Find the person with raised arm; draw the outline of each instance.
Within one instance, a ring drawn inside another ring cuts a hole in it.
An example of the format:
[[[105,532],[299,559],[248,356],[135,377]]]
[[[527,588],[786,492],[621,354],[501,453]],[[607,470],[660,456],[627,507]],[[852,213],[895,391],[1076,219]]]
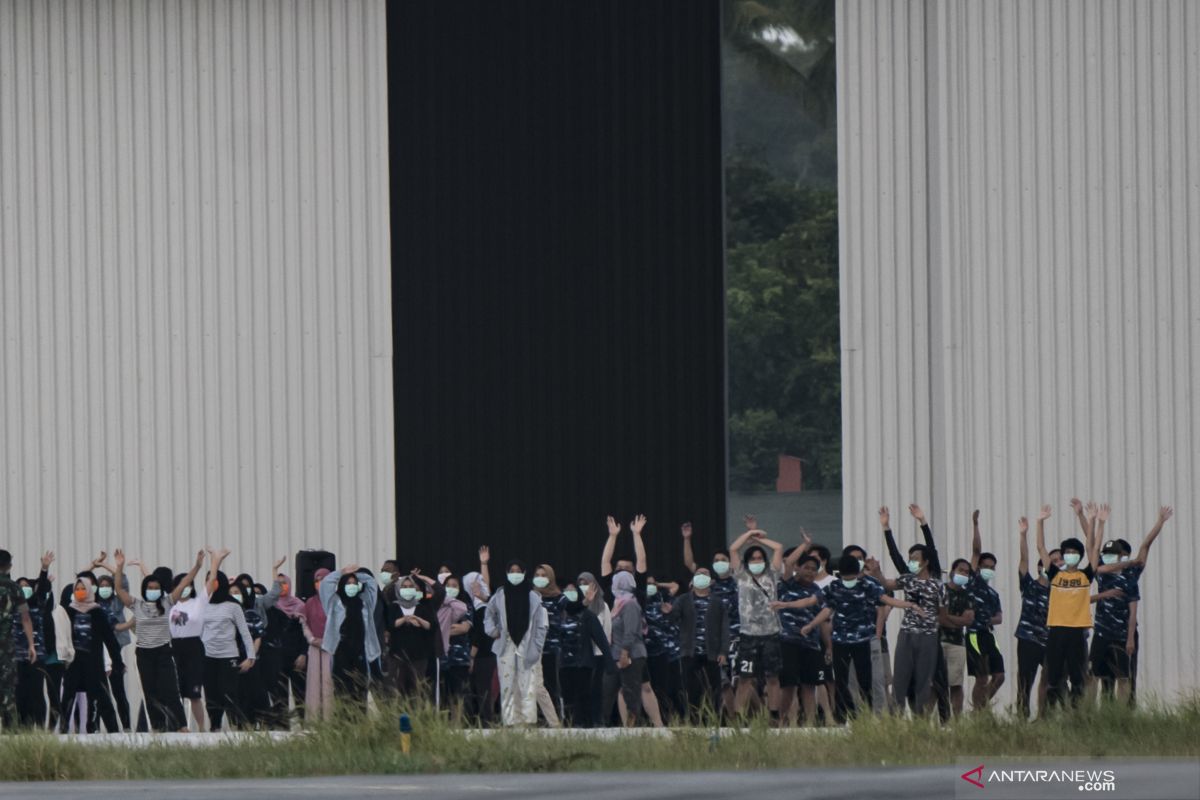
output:
[[[760,680],[765,683],[766,703],[774,724],[779,723],[779,673],[782,666],[780,639],[781,628],[777,612],[777,585],[783,570],[783,545],[767,538],[765,531],[757,528],[757,520],[752,516],[746,516],[747,530],[730,545],[731,566],[738,590],[738,609],[741,626],[735,671],[737,681],[734,702],[734,713],[742,713],[752,699],[757,700],[757,685]],[[817,599],[809,597],[808,605],[815,605]],[[770,559],[765,548],[772,549]]]
[[[131,656],[133,619],[126,619],[125,608],[116,595],[118,585],[113,576],[114,567],[107,561],[107,552],[101,552],[100,557],[94,560],[89,568],[93,571],[100,570],[108,571],[109,575],[98,575],[96,583],[96,601],[109,617],[109,621],[121,650],[122,656],[120,667],[115,662],[108,676],[110,692],[123,730],[127,731],[131,730],[131,723],[129,696],[127,681],[128,676],[125,661]],[[147,575],[145,568],[137,562],[143,576]],[[124,586],[118,587],[125,591],[129,589],[127,578]]]
[[[1077,509],[1086,542],[1072,536],[1061,542],[1062,567],[1053,563],[1046,548],[1044,526],[1053,513],[1050,505],[1043,505],[1037,519],[1036,542],[1041,563],[1048,565],[1047,576],[1050,585],[1047,619],[1047,639],[1045,668],[1047,675],[1047,702],[1049,706],[1060,705],[1068,688],[1072,706],[1083,696],[1087,656],[1086,636],[1092,625],[1090,606],[1091,585],[1095,576],[1094,564],[1098,555],[1098,544],[1095,540],[1094,527],[1083,518],[1081,509]]]
[[[980,510],[975,510],[972,515],[973,534],[971,563],[972,575],[967,587],[973,598],[974,618],[967,628],[968,675],[975,679],[972,689],[972,703],[974,710],[979,711],[989,708],[991,701],[1005,680],[1005,664],[994,635],[994,626],[1003,623],[1000,595],[990,585],[995,576],[996,558],[991,552],[983,552],[979,522]]]
[[[244,723],[239,694],[239,676],[247,672],[253,667],[256,656],[255,646],[246,622],[243,602],[231,594],[231,583],[220,567],[231,551],[226,547],[215,553],[209,550],[211,561],[207,583],[211,586],[201,635],[205,656],[204,689],[206,711],[210,721],[210,731],[220,731],[226,720],[235,725]]]
[[[205,729],[205,705],[203,699],[205,667],[205,656],[202,638],[205,614],[208,608],[208,599],[214,576],[209,573],[204,580],[188,579],[185,573],[176,574],[172,583],[172,592],[178,591],[178,600],[170,607],[168,615],[172,640],[172,652],[181,695],[188,703],[198,732]],[[211,548],[205,548],[210,560],[216,555]]]
[[[725,605],[729,637],[728,650],[721,666],[722,696],[720,704],[724,710],[731,711],[734,705],[733,682],[734,676],[733,671],[737,657],[737,651],[740,634],[740,624],[737,582],[731,574],[730,552],[719,547],[714,552],[711,563],[707,568],[710,574],[709,594]],[[698,571],[692,548],[692,525],[685,522],[681,529],[683,541],[683,559],[686,568],[693,574]],[[756,521],[752,526],[747,518],[747,530],[757,526]]]
[[[180,699],[179,684],[172,647],[170,624],[170,609],[180,599],[184,586],[192,583],[204,563],[205,549],[198,552],[192,569],[186,574],[185,579],[168,592],[155,575],[143,576],[139,597],[134,597],[127,591],[128,582],[124,580],[125,556],[120,548],[114,552],[115,570],[113,575],[119,601],[132,611],[136,624],[137,636],[135,653],[143,696],[151,730],[158,732],[187,731],[186,717]]]
[[[1029,527],[1028,519],[1023,516],[1018,520],[1019,542],[1019,585],[1022,601],[1021,613],[1014,635],[1017,639],[1018,676],[1017,681],[1017,705],[1020,718],[1028,719],[1031,712],[1031,699],[1034,682],[1040,673],[1038,693],[1039,709],[1045,709],[1047,685],[1045,663],[1046,645],[1048,637],[1047,620],[1050,590],[1047,565],[1039,559],[1036,565],[1036,575],[1030,574],[1027,536]],[[1051,563],[1062,566],[1061,552],[1056,548],[1048,553]]]
[[[1141,596],[1138,582],[1146,564],[1150,548],[1174,512],[1169,506],[1159,508],[1156,522],[1143,541],[1136,558],[1131,558],[1130,547],[1124,540],[1108,540],[1101,548],[1101,566],[1096,569],[1099,594],[1105,597],[1096,601],[1094,633],[1089,654],[1092,676],[1098,681],[1105,696],[1128,700],[1132,695],[1133,658],[1137,648],[1137,627],[1136,608]],[[1104,503],[1098,513],[1098,539],[1104,540],[1104,527],[1111,513],[1110,507]]]
[[[788,726],[796,724],[796,701],[797,690],[806,725],[813,726],[819,699],[818,691],[826,682],[832,660],[832,647],[825,621],[833,614],[824,604],[824,594],[815,581],[820,568],[820,559],[808,554],[812,539],[804,532],[802,545],[785,554],[785,573],[791,575],[778,584],[778,599],[775,605],[781,625],[780,715]],[[826,709],[827,719],[832,717],[831,709]]]
[[[462,584],[467,600],[471,606],[472,624],[470,635],[470,662],[468,670],[471,684],[471,697],[469,705],[470,716],[484,726],[490,725],[494,717],[497,696],[492,684],[498,667],[493,649],[493,640],[485,629],[485,617],[488,602],[491,596],[489,573],[490,550],[486,545],[479,548],[479,570],[470,572],[463,576]]]
[[[60,732],[65,734],[74,714],[77,693],[86,693],[89,706],[95,705],[98,716],[110,734],[119,732],[117,714],[106,686],[104,654],[106,649],[113,665],[121,664],[120,648],[106,612],[94,601],[95,585],[90,575],[80,574],[68,596],[66,611],[74,656],[66,670],[61,701]]]

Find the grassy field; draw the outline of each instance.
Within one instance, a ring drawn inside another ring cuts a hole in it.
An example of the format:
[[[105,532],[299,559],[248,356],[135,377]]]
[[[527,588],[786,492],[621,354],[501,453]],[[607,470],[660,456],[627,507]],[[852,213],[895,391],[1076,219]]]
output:
[[[1118,705],[1079,711],[1031,723],[1000,716],[971,715],[949,726],[892,717],[859,719],[845,731],[814,734],[773,732],[763,719],[753,720],[747,729],[715,738],[710,729],[679,729],[668,738],[628,737],[608,741],[538,736],[511,730],[482,737],[466,735],[429,708],[414,711],[411,754],[401,754],[396,723],[398,709],[387,708],[367,719],[346,716],[286,741],[258,740],[203,749],[154,745],[142,749],[78,744],[39,734],[0,736],[0,759],[7,780],[197,779],[449,772],[536,772],[610,770],[736,770],[811,767],[951,764],[958,756],[1200,757],[1200,697],[1170,708],[1132,711]]]

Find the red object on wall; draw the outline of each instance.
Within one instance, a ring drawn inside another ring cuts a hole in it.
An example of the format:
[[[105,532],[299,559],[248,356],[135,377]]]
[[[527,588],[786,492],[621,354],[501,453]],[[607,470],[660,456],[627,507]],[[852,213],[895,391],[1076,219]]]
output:
[[[778,473],[776,490],[778,493],[799,492],[803,490],[802,466],[801,458],[780,454],[778,458]]]

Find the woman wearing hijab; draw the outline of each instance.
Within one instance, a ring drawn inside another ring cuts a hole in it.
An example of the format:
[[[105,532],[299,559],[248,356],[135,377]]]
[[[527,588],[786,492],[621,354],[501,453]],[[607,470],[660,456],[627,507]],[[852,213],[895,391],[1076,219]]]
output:
[[[543,691],[539,693],[539,705],[545,715],[547,706],[555,710],[555,719],[546,721],[553,727],[557,727],[558,717],[562,712],[561,692],[559,674],[561,643],[566,615],[566,600],[557,583],[555,572],[549,564],[540,564],[535,569],[533,581],[534,590],[539,594],[543,608],[547,611],[548,629],[542,659]]]
[[[387,674],[393,691],[397,696],[408,697],[416,695],[421,688],[431,661],[438,654],[437,640],[440,635],[438,620],[438,608],[444,595],[442,583],[433,584],[433,597],[426,598],[424,589],[413,575],[407,575],[394,582],[392,589],[386,593],[385,621],[389,633]]]
[[[625,725],[633,728],[642,709],[642,684],[647,682],[646,665],[646,654],[641,607],[634,596],[636,584],[633,574],[621,570],[613,576],[612,588],[615,599],[612,614],[612,654],[617,663],[620,678],[621,694],[626,708]],[[656,726],[661,727],[661,720],[656,720]]]
[[[318,587],[327,619],[321,649],[331,655],[331,674],[335,696],[353,700],[366,714],[369,685],[369,665],[379,660],[381,655],[374,614],[379,595],[376,582],[370,572],[355,565],[349,565],[340,572],[327,574]]]
[[[513,560],[507,565],[506,582],[490,600],[485,617],[485,630],[495,641],[494,651],[496,655],[500,681],[500,700],[502,724],[506,726],[521,725],[537,725],[537,693],[542,684],[541,667],[542,651],[548,627],[548,619],[540,597],[533,589],[530,577],[521,561]]]
[[[65,733],[75,710],[76,694],[86,692],[89,706],[94,704],[102,722],[109,733],[119,731],[116,713],[107,689],[105,677],[104,649],[108,650],[114,666],[121,663],[120,648],[106,612],[94,600],[94,580],[86,575],[78,578],[66,607],[66,613],[70,623],[70,645],[74,655],[66,671],[61,702],[60,732]]]
[[[465,575],[462,582],[467,602],[471,604],[471,615],[472,625],[469,637],[470,650],[468,672],[470,679],[470,690],[469,715],[483,725],[490,725],[494,717],[497,696],[493,688],[496,677],[496,660],[493,650],[493,640],[484,627],[487,605],[491,595],[484,575],[480,572],[470,572]],[[481,558],[486,559],[485,548],[481,548]],[[486,569],[486,561],[482,561],[481,568]]]
[[[289,705],[289,686],[298,712],[303,704],[306,691],[305,676],[308,642],[302,622],[306,604],[294,595],[291,579],[282,573],[276,572],[273,586],[266,596],[266,627],[260,651],[260,665],[267,697],[266,722],[272,727],[286,730]]]
[[[239,678],[253,667],[256,657],[255,647],[246,621],[244,607],[239,597],[234,598],[228,577],[218,568],[230,551],[223,548],[218,554],[211,554],[212,561],[207,581],[211,589],[205,613],[201,638],[205,653],[204,691],[206,708],[210,721],[210,730],[219,732],[227,715],[232,721],[239,721],[242,716],[239,707]]]
[[[136,623],[137,637],[135,654],[144,700],[152,730],[158,732],[187,731],[186,720],[180,698],[179,687],[172,650],[169,614],[172,605],[178,601],[185,585],[190,585],[203,564],[205,553],[201,549],[192,569],[171,593],[164,592],[161,574],[148,575],[143,578],[140,598],[133,598],[125,588],[118,588],[118,598],[124,607],[131,609]],[[114,585],[124,587],[128,585],[124,578],[125,557],[119,548],[115,553]]]
[[[321,567],[314,574],[316,592],[305,601],[300,620],[304,636],[308,644],[304,693],[305,719],[310,722],[318,718],[328,720],[332,716],[333,704],[332,664],[331,655],[322,649],[327,619],[319,592],[322,580],[330,574],[330,570]]]
[[[130,706],[127,693],[125,659],[132,644],[131,629],[134,623],[125,617],[125,608],[116,595],[117,584],[111,575],[99,576],[96,582],[96,602],[106,613],[122,653],[122,662],[119,668],[115,663],[107,679],[119,720],[124,731],[130,731]],[[106,554],[102,553],[100,558],[93,562],[93,569],[100,568],[112,573],[114,568],[104,560]],[[127,578],[121,589],[128,592],[129,587]]]
[[[240,660],[255,659],[249,670],[238,673],[238,700],[239,710],[246,723],[256,727],[264,721],[268,705],[260,655],[266,627],[265,615],[260,609],[260,596],[255,593],[252,579],[248,576],[239,576],[229,585],[230,597],[242,607],[245,623],[250,635],[252,650],[247,650],[245,643],[238,641],[238,656]]]
[[[593,708],[595,704],[592,696],[593,676],[597,670],[617,672],[609,643],[609,636],[601,622],[600,615],[609,613],[602,592],[591,573],[583,573],[576,583],[568,584],[563,593],[566,602],[559,664],[564,710],[564,724],[582,728],[594,727]],[[588,587],[587,591],[580,591],[580,585]]]

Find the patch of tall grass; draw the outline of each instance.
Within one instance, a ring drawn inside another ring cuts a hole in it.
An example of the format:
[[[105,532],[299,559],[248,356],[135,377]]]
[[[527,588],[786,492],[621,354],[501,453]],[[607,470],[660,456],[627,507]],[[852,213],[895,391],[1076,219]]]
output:
[[[1031,723],[1002,715],[972,714],[943,727],[932,720],[891,716],[858,718],[846,730],[824,735],[778,732],[762,717],[752,718],[747,726],[716,737],[712,728],[678,728],[666,737],[619,736],[609,739],[543,736],[517,730],[472,736],[431,706],[384,703],[368,717],[343,708],[332,721],[312,727],[303,735],[278,742],[266,736],[200,749],[155,744],[145,748],[79,744],[43,734],[0,735],[0,760],[8,780],[198,779],[366,774],[463,773],[665,770],[737,770],[813,767],[946,764],[961,756],[1200,757],[1200,697],[1191,697],[1172,707],[1131,708],[1116,704],[1064,712]],[[411,753],[402,753],[397,720],[402,710],[412,719]]]

